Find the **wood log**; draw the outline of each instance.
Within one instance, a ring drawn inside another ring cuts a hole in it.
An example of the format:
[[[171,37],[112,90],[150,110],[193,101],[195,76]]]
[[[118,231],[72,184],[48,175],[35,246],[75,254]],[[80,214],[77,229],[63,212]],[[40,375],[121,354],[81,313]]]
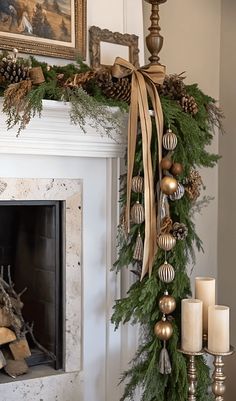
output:
[[[10,327],[12,323],[12,318],[9,312],[9,311],[5,310],[7,309],[3,307],[1,308],[0,309],[0,327]]]
[[[2,369],[5,365],[6,367],[6,360],[1,350],[0,352],[0,369]]]
[[[8,328],[4,327],[0,327],[0,345],[9,343],[16,340],[16,336],[14,332]]]
[[[14,360],[21,360],[30,356],[31,356],[31,352],[29,347],[28,342],[26,338],[21,338],[23,339],[17,340],[9,344],[9,347],[12,353]]]
[[[25,361],[26,360],[16,361],[11,359],[7,359],[6,364],[6,365],[4,368],[5,371],[10,377],[15,378],[18,376],[19,376],[28,372],[28,367]]]

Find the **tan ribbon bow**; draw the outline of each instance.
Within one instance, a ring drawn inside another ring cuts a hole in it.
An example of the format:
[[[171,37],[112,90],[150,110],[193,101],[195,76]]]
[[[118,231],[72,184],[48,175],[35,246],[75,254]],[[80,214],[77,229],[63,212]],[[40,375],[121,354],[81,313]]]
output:
[[[156,84],[162,84],[165,77],[165,67],[161,65],[152,65],[137,69],[130,63],[118,56],[112,69],[113,77],[120,78],[132,75],[131,90],[131,98],[129,114],[128,137],[127,196],[127,204],[126,211],[128,231],[130,230],[130,214],[131,192],[132,180],[135,157],[138,123],[138,118],[140,118],[142,137],[143,168],[144,170],[144,195],[145,217],[145,232],[143,261],[141,281],[147,272],[151,273],[154,260],[157,249],[157,215],[156,211],[153,169],[151,151],[152,127],[152,123],[149,111],[148,96],[149,95],[153,108],[157,130],[158,142],[158,159],[160,164],[162,156],[163,117],[163,113],[159,96],[157,91]],[[159,182],[161,177],[161,170],[158,166],[159,176]]]

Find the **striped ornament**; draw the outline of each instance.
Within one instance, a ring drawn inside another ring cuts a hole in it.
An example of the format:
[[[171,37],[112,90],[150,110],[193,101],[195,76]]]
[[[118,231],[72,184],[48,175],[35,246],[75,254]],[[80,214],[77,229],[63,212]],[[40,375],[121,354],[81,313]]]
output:
[[[182,184],[178,183],[178,187],[176,191],[173,194],[169,195],[170,200],[175,201],[175,200],[179,200],[184,196],[185,190],[184,186]]]
[[[166,251],[171,251],[169,250],[173,249],[176,244],[176,239],[170,234],[161,234],[158,239],[158,244],[160,248]]]
[[[136,176],[132,178],[132,191],[136,193],[142,193],[144,189],[144,181],[143,177],[139,176]]]
[[[138,201],[132,206],[131,211],[131,219],[134,224],[140,224],[144,222],[145,216],[144,208]]]
[[[166,133],[163,136],[163,147],[167,150],[174,150],[176,148],[177,144],[177,136],[173,133],[171,129],[168,129]]]
[[[165,262],[165,263],[160,266],[158,270],[158,274],[161,281],[165,283],[170,283],[174,280],[175,276],[175,272],[173,266],[166,261]]]

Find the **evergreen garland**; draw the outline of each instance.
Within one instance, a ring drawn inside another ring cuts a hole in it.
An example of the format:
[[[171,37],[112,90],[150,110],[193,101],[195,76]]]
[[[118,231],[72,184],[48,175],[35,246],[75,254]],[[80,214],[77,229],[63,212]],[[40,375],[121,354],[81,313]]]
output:
[[[116,329],[123,323],[139,324],[145,333],[144,338],[132,362],[130,369],[122,374],[122,380],[126,385],[122,401],[134,399],[135,390],[140,386],[142,390],[141,401],[186,401],[188,389],[186,365],[186,358],[177,351],[180,341],[180,312],[181,300],[191,295],[190,282],[187,272],[187,265],[195,261],[195,250],[203,250],[201,241],[196,233],[191,209],[194,205],[186,193],[181,200],[170,202],[170,215],[173,221],[184,223],[188,229],[188,234],[186,240],[177,242],[174,250],[168,253],[168,262],[174,266],[176,273],[174,281],[167,285],[161,282],[158,277],[158,268],[165,260],[165,254],[163,250],[158,250],[151,277],[146,276],[142,281],[137,280],[129,289],[126,298],[117,300],[115,304],[112,319]],[[172,160],[184,165],[184,171],[179,178],[179,181],[184,183],[189,175],[192,168],[199,167],[214,167],[220,156],[208,152],[205,147],[211,144],[213,137],[208,109],[216,101],[202,93],[196,85],[185,86],[186,93],[194,98],[198,107],[198,113],[194,116],[183,111],[178,101],[169,98],[161,95],[161,100],[164,116],[165,128],[169,126],[178,138],[178,144],[173,154]],[[172,375],[164,375],[160,374],[158,365],[160,352],[162,345],[154,333],[154,327],[157,321],[161,319],[162,315],[158,307],[158,302],[166,288],[172,296],[176,299],[177,307],[173,315],[174,334],[166,344],[172,361]],[[119,256],[114,268],[118,271],[129,266],[135,274],[139,274],[139,266],[133,259],[133,252],[138,231],[140,227],[133,224],[128,238],[124,238],[122,226],[119,231]],[[197,399],[201,401],[211,401],[213,397],[207,393],[210,383],[209,369],[203,357],[197,357],[198,378]],[[134,171],[134,175],[142,170],[141,139],[139,138],[136,150],[136,157]],[[155,158],[156,142],[156,135],[153,135],[152,151]],[[121,196],[121,203],[125,205],[125,184]],[[140,230],[143,234],[144,223]],[[132,194],[134,203],[136,194]]]
[[[194,203],[186,193],[179,201],[170,201],[170,214],[173,221],[187,226],[188,234],[185,240],[178,240],[173,251],[168,253],[168,262],[174,265],[176,273],[174,281],[167,285],[160,281],[158,275],[158,267],[165,262],[165,252],[159,249],[154,262],[152,275],[139,281],[141,264],[132,258],[138,233],[144,234],[144,224],[140,226],[133,225],[127,237],[121,224],[118,231],[119,255],[114,267],[117,272],[129,266],[138,279],[130,288],[125,298],[116,301],[112,320],[117,330],[118,326],[127,322],[134,324],[138,323],[142,332],[142,341],[129,369],[120,378],[126,385],[121,401],[133,400],[137,388],[141,387],[142,391],[141,401],[186,401],[188,389],[186,359],[178,350],[180,339],[180,308],[181,300],[191,295],[190,280],[187,273],[187,265],[195,261],[195,250],[203,250],[202,243],[195,230],[192,213],[209,202],[209,198],[205,197],[202,201]],[[87,74],[90,69],[79,59],[77,65],[71,64],[64,67],[55,66],[48,68],[47,64],[39,62],[31,56],[30,63],[32,67],[41,66],[45,77],[45,82],[38,86],[17,84],[13,87],[0,79],[0,86],[5,92],[4,110],[7,116],[8,129],[18,124],[20,132],[35,115],[41,115],[44,99],[50,99],[71,102],[71,121],[84,129],[86,117],[92,119],[94,127],[99,131],[102,126],[108,136],[112,129],[120,130],[122,121],[122,112],[128,110],[128,105],[118,100],[106,98],[100,89],[102,73],[99,78],[99,86],[93,78],[86,83]],[[182,164],[185,171],[178,177],[181,183],[186,184],[193,168],[214,167],[220,156],[208,152],[206,147],[211,144],[213,138],[212,127],[215,126],[222,131],[222,114],[213,99],[202,92],[197,85],[184,85],[182,74],[167,77],[163,87],[158,88],[164,115],[164,125],[171,128],[178,138],[178,144],[172,156],[172,160]],[[162,344],[154,334],[154,326],[162,315],[158,307],[158,303],[166,288],[176,300],[177,307],[173,315],[173,323],[174,332],[167,345],[172,364],[172,375],[162,375],[159,371],[159,358]],[[197,397],[198,401],[210,401],[213,397],[207,393],[210,382],[209,369],[203,357],[197,357],[198,378]],[[143,172],[142,159],[142,141],[139,133],[137,141],[134,170],[134,176]],[[75,87],[66,85],[66,81],[81,73],[85,73],[82,85]],[[153,135],[151,148],[153,161],[157,159],[157,136]],[[126,198],[125,177],[122,177],[121,205],[125,206]],[[105,106],[115,106],[119,106],[120,114],[111,114]],[[138,200],[137,194],[132,193],[131,204]],[[153,162],[154,177],[157,164]],[[108,84],[112,86],[112,80],[110,76]],[[28,61],[22,60],[23,64],[29,65]]]
[[[39,85],[32,86],[31,90],[21,95],[16,86],[12,85],[8,82],[0,79],[0,95],[5,95],[3,110],[7,118],[6,122],[8,129],[18,126],[18,134],[27,126],[31,119],[37,116],[41,117],[44,99],[54,100],[68,102],[72,105],[70,115],[72,123],[79,125],[84,132],[86,119],[90,119],[90,125],[96,128],[97,132],[103,132],[109,135],[112,131],[120,132],[123,126],[124,116],[124,111],[127,111],[128,105],[123,102],[105,98],[102,94],[98,86],[89,84],[89,93],[81,87],[70,88],[65,86],[65,82],[70,78],[76,75],[85,73],[91,69],[78,56],[77,64],[69,64],[65,66],[50,66],[46,63],[40,62],[32,56],[27,60],[18,58],[17,61],[23,65],[34,67],[41,67],[45,78],[45,82]],[[0,61],[9,54],[3,53],[0,57]],[[117,111],[112,110],[108,107],[116,107]],[[10,91],[14,91],[12,97]],[[19,101],[21,105],[19,108]]]

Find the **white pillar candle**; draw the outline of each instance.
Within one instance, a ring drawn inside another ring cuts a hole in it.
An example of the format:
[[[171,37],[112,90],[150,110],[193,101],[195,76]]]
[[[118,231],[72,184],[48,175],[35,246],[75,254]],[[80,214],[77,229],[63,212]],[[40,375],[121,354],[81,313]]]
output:
[[[203,333],[206,334],[208,333],[208,307],[212,305],[215,305],[216,301],[216,282],[215,278],[205,277],[197,277],[195,280],[195,298],[201,300],[203,303]]]
[[[182,342],[181,346],[184,351],[194,352],[198,352],[202,350],[202,316],[203,304],[201,300],[193,299],[182,299],[182,317],[181,315],[182,322],[181,327],[182,325]]]
[[[225,306],[214,305],[209,307],[208,312],[208,347],[209,351],[216,353],[220,353],[229,352],[230,348],[230,318],[229,307]]]

